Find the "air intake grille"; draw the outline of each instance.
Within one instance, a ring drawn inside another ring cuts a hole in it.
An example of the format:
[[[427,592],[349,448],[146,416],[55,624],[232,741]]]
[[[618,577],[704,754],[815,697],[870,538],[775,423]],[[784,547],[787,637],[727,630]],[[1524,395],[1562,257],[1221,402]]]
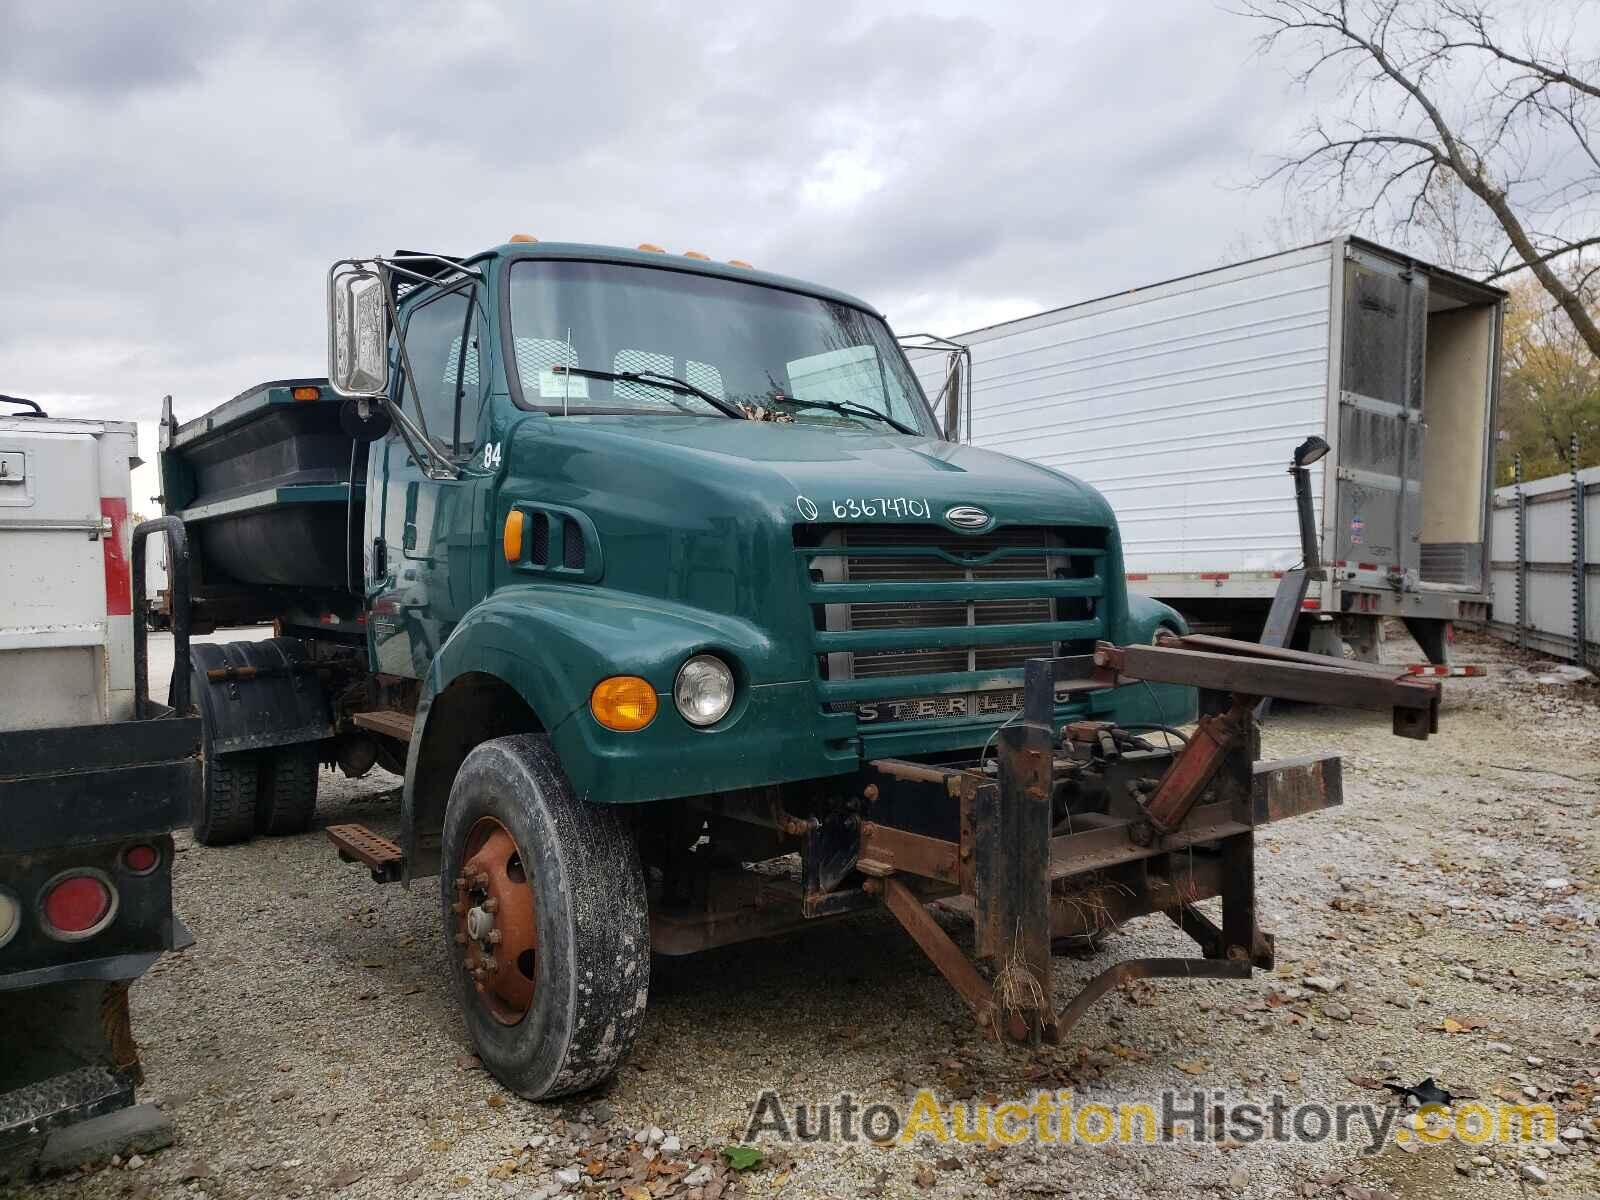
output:
[[[563,544],[563,567],[573,570],[581,570],[585,564],[585,554],[583,532],[576,522],[568,521],[564,523]]]
[[[540,566],[549,565],[549,543],[550,523],[549,518],[544,512],[536,512],[531,517],[532,531],[530,556],[533,563]]]

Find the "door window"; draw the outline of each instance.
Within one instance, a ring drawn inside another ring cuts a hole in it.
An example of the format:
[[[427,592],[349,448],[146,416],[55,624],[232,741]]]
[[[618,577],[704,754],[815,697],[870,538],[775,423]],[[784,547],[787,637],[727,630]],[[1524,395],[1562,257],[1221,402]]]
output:
[[[411,312],[406,324],[406,352],[416,381],[415,394],[420,400],[421,416],[432,439],[456,454],[469,454],[475,442],[484,384],[480,367],[480,323],[473,319],[474,307],[470,290],[464,289],[440,297]],[[401,393],[403,403],[411,398],[412,390],[408,385]]]

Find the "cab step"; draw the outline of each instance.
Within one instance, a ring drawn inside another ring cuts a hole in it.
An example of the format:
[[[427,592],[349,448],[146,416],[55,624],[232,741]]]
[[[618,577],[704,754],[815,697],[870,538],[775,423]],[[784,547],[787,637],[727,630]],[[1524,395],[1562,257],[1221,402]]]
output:
[[[342,861],[362,863],[368,867],[375,882],[383,883],[401,880],[405,856],[398,845],[360,824],[329,825],[325,831]]]
[[[351,720],[356,726],[406,743],[410,741],[414,723],[414,714],[398,710],[375,710],[351,714]]]

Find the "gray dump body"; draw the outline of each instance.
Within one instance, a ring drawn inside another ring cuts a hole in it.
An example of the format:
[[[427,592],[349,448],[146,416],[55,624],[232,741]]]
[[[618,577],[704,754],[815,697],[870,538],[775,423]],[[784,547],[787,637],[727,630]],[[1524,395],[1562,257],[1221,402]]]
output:
[[[1355,238],[1337,239],[953,336],[971,352],[969,440],[1068,472],[1098,487],[1117,509],[1131,586],[1186,610],[1202,623],[1220,612],[1237,627],[1261,617],[1282,573],[1301,558],[1293,497],[1285,471],[1294,446],[1313,433],[1333,445],[1313,477],[1324,560],[1335,566],[1307,602],[1326,612],[1445,620],[1482,614],[1488,591],[1486,547],[1501,323],[1505,293]],[[909,351],[931,397],[946,384],[947,353]]]

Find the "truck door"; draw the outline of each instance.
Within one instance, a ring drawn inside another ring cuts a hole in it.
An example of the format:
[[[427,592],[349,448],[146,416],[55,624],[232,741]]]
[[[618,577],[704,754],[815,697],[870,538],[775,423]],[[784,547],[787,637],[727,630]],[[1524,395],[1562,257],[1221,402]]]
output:
[[[375,670],[419,679],[456,623],[482,595],[484,574],[479,563],[487,542],[480,528],[487,477],[466,465],[474,454],[486,384],[479,371],[480,311],[472,286],[464,285],[412,308],[403,317],[405,345],[417,388],[400,378],[395,384],[408,412],[421,398],[421,414],[435,443],[449,450],[462,471],[459,479],[429,479],[395,429],[374,444],[368,474],[381,493],[368,504],[368,553],[369,633]]]
[[[1334,558],[1356,567],[1369,563],[1403,587],[1416,579],[1419,568],[1424,425],[1422,403],[1428,296],[1426,275],[1354,248],[1344,263],[1343,327],[1339,407],[1337,517]]]

